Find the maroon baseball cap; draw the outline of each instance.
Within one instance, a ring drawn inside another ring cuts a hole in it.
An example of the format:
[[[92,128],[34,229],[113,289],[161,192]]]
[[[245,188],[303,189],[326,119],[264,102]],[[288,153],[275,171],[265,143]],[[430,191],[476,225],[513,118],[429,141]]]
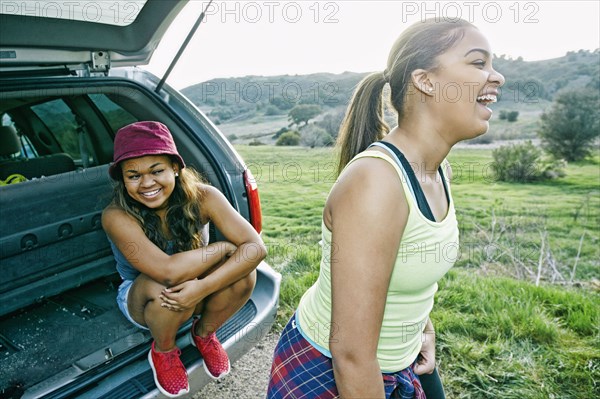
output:
[[[185,164],[178,152],[172,136],[168,128],[163,123],[152,121],[140,121],[128,125],[118,130],[114,142],[114,151],[113,162],[109,167],[109,175],[116,180],[120,171],[117,165],[122,161],[148,155],[172,155],[180,165],[181,169],[185,167]]]

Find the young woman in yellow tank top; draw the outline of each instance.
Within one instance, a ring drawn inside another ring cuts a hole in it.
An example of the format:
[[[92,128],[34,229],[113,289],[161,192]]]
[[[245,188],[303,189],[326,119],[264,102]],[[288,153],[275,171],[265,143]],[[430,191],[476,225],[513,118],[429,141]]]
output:
[[[408,27],[396,41],[390,53],[386,70],[368,75],[357,87],[342,124],[338,140],[340,155],[338,180],[330,192],[323,213],[323,252],[319,279],[302,297],[297,311],[284,330],[275,351],[267,397],[274,398],[444,398],[444,393],[436,368],[434,326],[429,318],[438,281],[454,263],[458,254],[458,231],[449,184],[451,170],[445,159],[454,144],[487,132],[492,112],[486,105],[495,101],[505,78],[492,67],[492,48],[480,31],[469,22],[427,20]],[[382,93],[386,85],[390,86],[390,102],[398,114],[397,126],[390,130],[383,120]]]

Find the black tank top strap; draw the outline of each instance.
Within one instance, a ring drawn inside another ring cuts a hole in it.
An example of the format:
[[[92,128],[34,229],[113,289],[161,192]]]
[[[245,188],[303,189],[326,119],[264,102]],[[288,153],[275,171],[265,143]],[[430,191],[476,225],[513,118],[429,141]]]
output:
[[[404,170],[415,197],[416,202],[422,214],[428,219],[435,222],[435,218],[425,196],[412,167],[406,158],[398,148],[389,142],[379,141],[378,146],[383,145],[392,152],[399,163],[400,168]],[[447,201],[450,203],[449,193],[446,181],[443,172],[441,165],[438,170],[441,176]]]

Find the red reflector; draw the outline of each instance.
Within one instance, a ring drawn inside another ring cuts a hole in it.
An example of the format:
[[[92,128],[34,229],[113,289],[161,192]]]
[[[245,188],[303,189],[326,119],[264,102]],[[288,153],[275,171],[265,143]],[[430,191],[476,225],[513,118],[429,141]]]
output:
[[[262,214],[259,194],[258,191],[258,187],[255,179],[249,168],[244,171],[244,179],[246,191],[248,199],[249,207],[250,223],[259,234],[262,230]]]

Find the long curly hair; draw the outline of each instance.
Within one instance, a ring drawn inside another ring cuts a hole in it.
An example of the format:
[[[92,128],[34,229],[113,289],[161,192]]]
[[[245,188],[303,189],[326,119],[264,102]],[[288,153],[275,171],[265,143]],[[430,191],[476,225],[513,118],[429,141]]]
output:
[[[174,190],[169,198],[168,206],[166,214],[166,223],[171,234],[172,248],[174,253],[195,249],[207,245],[202,234],[204,226],[201,221],[200,210],[204,192],[202,186],[206,183],[195,169],[187,167],[179,170],[179,177],[176,177]],[[166,251],[170,240],[162,234],[160,217],[151,209],[131,198],[127,192],[122,176],[119,172],[118,178],[115,182],[113,197],[114,203],[120,207],[128,214],[136,219],[149,239],[160,248]],[[172,157],[172,162],[177,163]]]

